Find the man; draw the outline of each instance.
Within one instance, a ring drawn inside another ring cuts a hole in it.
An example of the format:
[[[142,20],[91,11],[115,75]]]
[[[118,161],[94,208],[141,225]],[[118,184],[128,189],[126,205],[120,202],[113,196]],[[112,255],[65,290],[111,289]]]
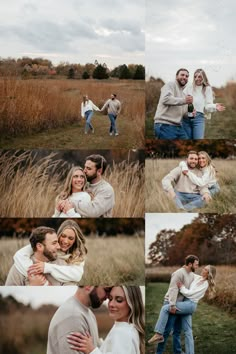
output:
[[[107,108],[108,114],[109,120],[110,118],[110,123],[111,123],[109,132],[110,136],[112,136],[114,132],[115,137],[116,136],[120,135],[119,134],[116,127],[116,119],[121,110],[121,105],[120,101],[116,98],[117,96],[115,93],[111,94],[111,98],[107,100],[101,110],[102,111],[106,108]]]
[[[84,173],[86,174],[87,180],[89,184],[87,191],[93,195],[91,202],[84,202],[82,206],[77,208],[78,212],[84,217],[112,217],[112,210],[114,206],[115,202],[114,191],[111,185],[101,177],[104,173],[107,166],[107,162],[103,156],[94,154],[87,157],[84,168]],[[68,208],[72,208],[72,205],[69,205]]]
[[[182,119],[185,113],[187,113],[187,104],[191,104],[193,101],[193,97],[189,95],[186,96],[183,91],[188,81],[189,73],[187,69],[182,68],[177,71],[176,76],[176,80],[172,82],[169,82],[162,87],[159,101],[155,115],[154,120],[154,125],[155,137],[161,139],[188,139],[188,138],[182,126]]]
[[[180,337],[181,329],[183,329],[185,337],[185,349],[186,353],[193,354],[194,352],[194,343],[192,331],[192,315],[175,315],[176,309],[176,301],[183,301],[184,297],[179,291],[177,284],[179,281],[183,283],[185,287],[189,289],[192,282],[194,278],[194,273],[197,268],[199,264],[199,260],[197,256],[193,255],[188,255],[185,259],[185,265],[181,268],[176,271],[172,274],[170,284],[167,292],[164,298],[164,304],[170,304],[170,313],[168,321],[163,335],[165,341],[158,344],[156,354],[163,354],[167,340],[170,333],[173,328],[173,346],[174,354],[181,354],[181,344]],[[154,342],[156,334],[151,338],[150,342]]]
[[[103,302],[107,297],[109,288],[89,286],[79,287],[74,296],[70,298],[62,305],[59,308],[54,315],[50,323],[48,334],[47,354],[66,354],[75,353],[75,350],[70,349],[70,345],[67,341],[67,336],[72,332],[79,332],[84,333],[89,332],[92,336],[94,345],[99,346],[100,344],[96,320],[95,316],[89,307],[96,308],[100,307]]]
[[[33,230],[31,234],[29,239],[33,252],[32,259],[35,264],[36,260],[43,262],[48,262],[62,265],[66,265],[66,262],[57,258],[57,252],[60,248],[57,235],[54,229],[47,227],[41,226]],[[30,285],[63,285],[49,274],[41,275],[30,275],[29,273],[27,277],[20,272],[14,264],[9,271],[5,285],[17,285],[21,286]]]
[[[169,198],[174,199],[176,204],[177,208],[190,211],[196,208],[201,208],[211,199],[209,189],[206,186],[200,187],[194,184],[188,177],[188,176],[182,173],[182,169],[179,165],[178,167],[174,168],[171,172],[162,179],[162,184],[163,188],[168,194]],[[196,167],[198,163],[198,157],[197,152],[191,150],[188,154],[186,162],[189,170],[195,174],[199,177],[202,177],[202,172]]]

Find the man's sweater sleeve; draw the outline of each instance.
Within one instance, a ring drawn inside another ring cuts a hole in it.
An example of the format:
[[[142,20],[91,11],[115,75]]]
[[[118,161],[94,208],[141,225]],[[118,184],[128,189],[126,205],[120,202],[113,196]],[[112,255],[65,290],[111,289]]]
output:
[[[173,185],[174,184],[176,183],[180,176],[181,172],[181,166],[180,168],[179,166],[174,169],[167,175],[162,179],[162,183],[163,189],[167,192],[171,190],[174,190]]]
[[[181,97],[176,97],[174,93],[174,88],[172,84],[170,83],[168,83],[162,87],[161,92],[161,99],[163,104],[165,105],[176,106],[185,105],[186,103],[186,102],[185,98]]]

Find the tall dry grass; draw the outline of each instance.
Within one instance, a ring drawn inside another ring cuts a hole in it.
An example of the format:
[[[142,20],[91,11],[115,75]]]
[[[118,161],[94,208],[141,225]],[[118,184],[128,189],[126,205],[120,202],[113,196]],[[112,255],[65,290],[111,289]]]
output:
[[[111,93],[116,92],[122,103],[122,110],[120,119],[129,121],[132,128],[129,133],[139,136],[144,143],[144,129],[145,101],[144,82],[128,81],[110,81],[100,82],[93,80],[19,80],[15,78],[5,78],[0,80],[0,133],[16,137],[19,134],[29,134],[35,132],[44,131],[52,128],[61,127],[66,124],[78,121],[80,114],[82,98],[84,94],[88,94],[95,104],[101,108],[105,101],[110,97]]]
[[[210,300],[205,297],[204,301],[217,305],[227,311],[236,314],[236,267],[232,266],[216,265],[216,280],[215,278],[216,285],[216,296]],[[146,280],[150,282],[169,282],[171,275],[178,267],[151,267],[146,269]],[[201,273],[198,270],[197,273]]]
[[[170,172],[174,168],[178,166],[180,159],[146,159],[145,164],[145,212],[182,212],[175,207],[173,200],[168,199],[167,195],[163,189],[161,184],[162,178]],[[224,160],[214,160],[214,164],[218,172],[217,177],[221,190],[207,206],[200,209],[203,212],[225,213],[234,212],[236,211],[234,200],[236,200],[236,161]],[[192,211],[194,212],[200,211],[196,209]]]
[[[55,199],[63,187],[66,176],[71,166],[65,161],[55,159],[56,153],[52,153],[47,156],[36,161],[32,151],[18,152],[7,151],[0,156],[0,176],[1,180],[0,193],[3,201],[0,206],[0,216],[5,217],[50,217],[54,214]],[[145,212],[144,207],[144,166],[140,165],[139,162],[131,163],[125,161],[119,164],[113,163],[113,166],[105,172],[104,177],[114,188],[116,201],[113,216],[116,217],[143,217]]]
[[[112,237],[100,238],[92,236],[86,238],[86,244],[88,249],[88,253],[85,265],[84,274],[80,284],[83,285],[110,285],[121,284],[134,285],[138,284],[141,285],[145,283],[144,249],[144,238],[138,234],[132,237],[128,237],[125,235],[121,235],[117,237]],[[25,245],[29,243],[27,239],[20,240],[20,241],[14,238],[8,239],[5,238],[0,240],[0,257],[1,261],[0,268],[0,284],[4,286],[8,272],[13,263],[13,256],[16,251]]]

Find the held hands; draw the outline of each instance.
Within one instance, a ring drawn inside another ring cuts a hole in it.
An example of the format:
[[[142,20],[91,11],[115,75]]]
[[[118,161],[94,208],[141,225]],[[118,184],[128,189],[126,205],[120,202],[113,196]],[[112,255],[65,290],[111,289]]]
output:
[[[67,201],[66,199],[63,207],[63,210],[61,210],[65,213],[67,213],[70,209],[74,208],[73,202],[72,204],[67,198]]]
[[[74,350],[88,354],[92,352],[95,348],[91,335],[87,332],[84,334],[77,332],[72,332],[74,333],[69,333],[71,334],[67,336],[67,341],[70,345],[70,348]]]
[[[169,313],[174,314],[176,313],[177,309],[175,305],[171,305],[173,306],[170,306],[169,311]]]
[[[41,286],[46,285],[44,284],[48,281],[47,280],[43,274],[37,275],[30,275],[28,272],[28,278],[30,287],[31,286]]]
[[[44,273],[44,262],[43,262],[36,260],[36,263],[30,266],[28,270],[28,275],[32,276],[35,275]]]
[[[181,281],[178,281],[177,283],[177,287],[180,289],[183,284]]]
[[[216,110],[220,112],[225,110],[226,109],[225,106],[220,103],[216,103]]]

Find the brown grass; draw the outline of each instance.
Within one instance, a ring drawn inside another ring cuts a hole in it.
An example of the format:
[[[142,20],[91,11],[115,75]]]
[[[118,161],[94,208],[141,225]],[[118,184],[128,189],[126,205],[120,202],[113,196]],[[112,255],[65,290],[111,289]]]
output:
[[[145,283],[144,251],[144,238],[137,233],[134,237],[128,237],[125,235],[121,235],[118,237],[98,238],[90,236],[86,240],[88,251],[88,255],[85,264],[84,274],[80,285],[113,285],[117,284],[137,285],[137,284],[141,285]],[[28,243],[28,239],[18,240],[14,238],[9,239],[5,238],[5,239],[0,240],[0,256],[1,260],[0,269],[0,284],[4,285],[9,270],[13,263],[13,256],[16,251]]]
[[[146,212],[180,212],[180,210],[176,208],[173,201],[169,199],[162,187],[161,180],[166,175],[174,168],[178,166],[180,159],[146,159],[145,166],[145,193]],[[205,207],[201,208],[201,212],[211,212],[220,213],[235,212],[236,210],[234,201],[236,197],[236,161],[220,160],[214,160],[214,164],[218,172],[217,176],[221,189],[220,193]],[[193,212],[197,212],[196,208]]]
[[[51,217],[54,212],[55,199],[62,187],[65,179],[70,167],[65,161],[55,159],[56,153],[52,153],[36,162],[31,151],[27,151],[22,153],[16,152],[13,155],[11,151],[2,154],[0,157],[0,176],[1,180],[0,193],[4,201],[1,205],[0,210],[0,215],[6,217]],[[127,161],[119,164],[113,163],[113,166],[105,172],[104,177],[113,187],[115,191],[116,201],[113,214],[114,217],[143,217],[144,213],[144,167],[137,163],[130,163]],[[24,167],[21,166],[24,161]]]
[[[13,78],[5,78],[0,80],[0,120],[0,130],[1,134],[11,136],[16,136],[20,134],[29,134],[63,126],[81,120],[80,114],[82,98],[83,94],[89,94],[89,96],[100,108],[109,97],[111,93],[115,91],[122,103],[122,111],[120,116],[120,120],[126,120],[130,123],[129,128],[129,134],[139,140],[139,146],[144,146],[144,127],[145,105],[144,82],[140,81],[112,81],[98,82],[94,80],[21,80]]]

